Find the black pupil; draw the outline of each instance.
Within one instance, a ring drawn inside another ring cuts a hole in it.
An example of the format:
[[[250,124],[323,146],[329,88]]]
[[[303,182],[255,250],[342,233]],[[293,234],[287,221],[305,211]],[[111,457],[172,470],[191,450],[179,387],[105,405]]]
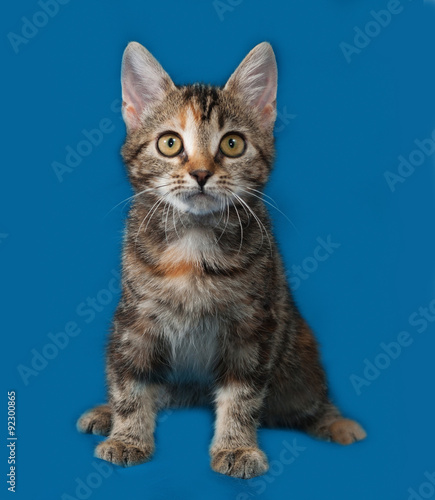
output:
[[[175,139],[174,138],[170,138],[167,143],[170,148],[172,148],[175,143]]]
[[[233,139],[231,137],[228,141],[228,144],[230,148],[234,148],[236,143],[237,142]]]

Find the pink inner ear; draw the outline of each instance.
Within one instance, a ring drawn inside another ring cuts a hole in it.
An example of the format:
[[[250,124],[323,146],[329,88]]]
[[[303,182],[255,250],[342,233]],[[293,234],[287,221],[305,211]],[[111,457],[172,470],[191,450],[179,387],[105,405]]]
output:
[[[263,124],[266,126],[273,124],[276,116],[277,71],[275,57],[271,47],[268,43],[264,42],[255,47],[245,58],[227,82],[226,88],[236,93],[249,105],[256,108],[262,119]]]
[[[275,121],[276,115],[276,101],[275,101],[271,104],[269,104],[264,107],[262,111],[262,117],[263,121],[267,124],[273,123]]]
[[[122,114],[124,119],[126,123],[128,123],[130,128],[135,128],[139,126],[140,124],[140,118],[136,110],[132,104],[129,104],[124,101],[123,100],[122,109]]]
[[[271,78],[264,77],[264,93],[260,96],[255,104],[259,109],[263,109],[269,105],[276,107],[276,85]]]
[[[140,126],[145,112],[164,98],[166,94],[174,85],[171,79],[152,55],[142,46],[135,42],[130,42],[124,52],[122,63],[122,76],[121,76],[123,104],[123,116],[127,126],[130,129],[134,129]]]

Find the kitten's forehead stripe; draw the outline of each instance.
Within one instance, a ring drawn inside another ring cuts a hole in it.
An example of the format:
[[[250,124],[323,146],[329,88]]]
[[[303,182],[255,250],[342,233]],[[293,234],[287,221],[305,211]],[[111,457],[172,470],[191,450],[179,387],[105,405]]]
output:
[[[184,132],[184,147],[188,156],[195,154],[197,147],[197,138],[198,128],[197,124],[200,119],[200,114],[193,104],[192,104],[185,108],[186,120]]]
[[[189,109],[190,109],[196,123],[195,122],[196,128],[199,123],[201,119],[201,110],[197,103],[195,101],[191,101]]]
[[[208,107],[203,119],[210,121],[211,114],[213,110],[213,108],[219,104],[219,97],[217,92],[215,88],[211,87],[209,92]]]
[[[211,115],[213,110],[220,102],[218,88],[207,85],[198,84],[185,87],[184,92],[184,102],[186,103],[190,102],[195,108],[199,114],[198,118],[201,118],[202,121],[210,121]]]
[[[224,113],[220,109],[218,116],[218,122],[219,130],[221,131],[223,128],[225,124],[225,118]]]
[[[207,107],[208,97],[207,87],[200,85],[198,86],[197,87],[197,91],[196,96],[198,104],[199,103],[202,114],[203,116]]]
[[[178,121],[179,119],[180,126],[182,130],[185,130],[186,126],[186,113],[185,109],[182,109],[178,116]]]

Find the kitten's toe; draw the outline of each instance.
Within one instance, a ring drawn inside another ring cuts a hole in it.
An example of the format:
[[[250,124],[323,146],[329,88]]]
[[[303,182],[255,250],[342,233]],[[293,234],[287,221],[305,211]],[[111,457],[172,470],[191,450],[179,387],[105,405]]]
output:
[[[123,467],[127,467],[140,464],[146,462],[151,458],[153,451],[153,446],[140,445],[141,447],[136,446],[119,441],[110,439],[102,442],[96,447],[95,456],[99,458]]]
[[[213,470],[220,473],[239,478],[247,479],[266,473],[269,467],[267,459],[264,453],[260,450],[256,448],[247,448],[225,449],[217,450],[212,452],[212,457],[211,466]]]
[[[112,413],[110,407],[107,405],[102,405],[88,411],[80,417],[77,423],[77,427],[80,432],[106,436],[110,433],[112,425]]]
[[[348,445],[361,440],[365,439],[367,435],[364,429],[356,422],[349,419],[341,418],[336,420],[330,424],[329,429],[332,442],[333,441],[343,445]]]

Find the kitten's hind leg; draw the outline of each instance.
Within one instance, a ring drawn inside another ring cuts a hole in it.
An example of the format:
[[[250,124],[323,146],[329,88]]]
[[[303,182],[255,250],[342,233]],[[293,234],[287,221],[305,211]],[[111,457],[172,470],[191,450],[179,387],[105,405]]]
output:
[[[356,421],[345,418],[341,415],[339,411],[333,404],[329,403],[323,409],[316,418],[312,418],[304,424],[300,426],[301,430],[305,430],[308,434],[321,439],[338,443],[344,445],[348,445],[361,440],[365,439],[367,435],[364,429]]]
[[[298,318],[295,327],[296,334],[293,344],[275,373],[275,377],[270,386],[270,391],[263,412],[263,422],[266,426],[294,428],[302,430],[315,437],[345,445],[364,439],[366,435],[365,431],[357,422],[344,418],[338,409],[330,401],[328,394],[326,377],[320,361],[316,341],[311,330],[302,318]]]
[[[82,415],[77,422],[77,429],[81,432],[99,435],[108,436],[112,427],[112,411],[109,405],[101,405],[89,410]]]

